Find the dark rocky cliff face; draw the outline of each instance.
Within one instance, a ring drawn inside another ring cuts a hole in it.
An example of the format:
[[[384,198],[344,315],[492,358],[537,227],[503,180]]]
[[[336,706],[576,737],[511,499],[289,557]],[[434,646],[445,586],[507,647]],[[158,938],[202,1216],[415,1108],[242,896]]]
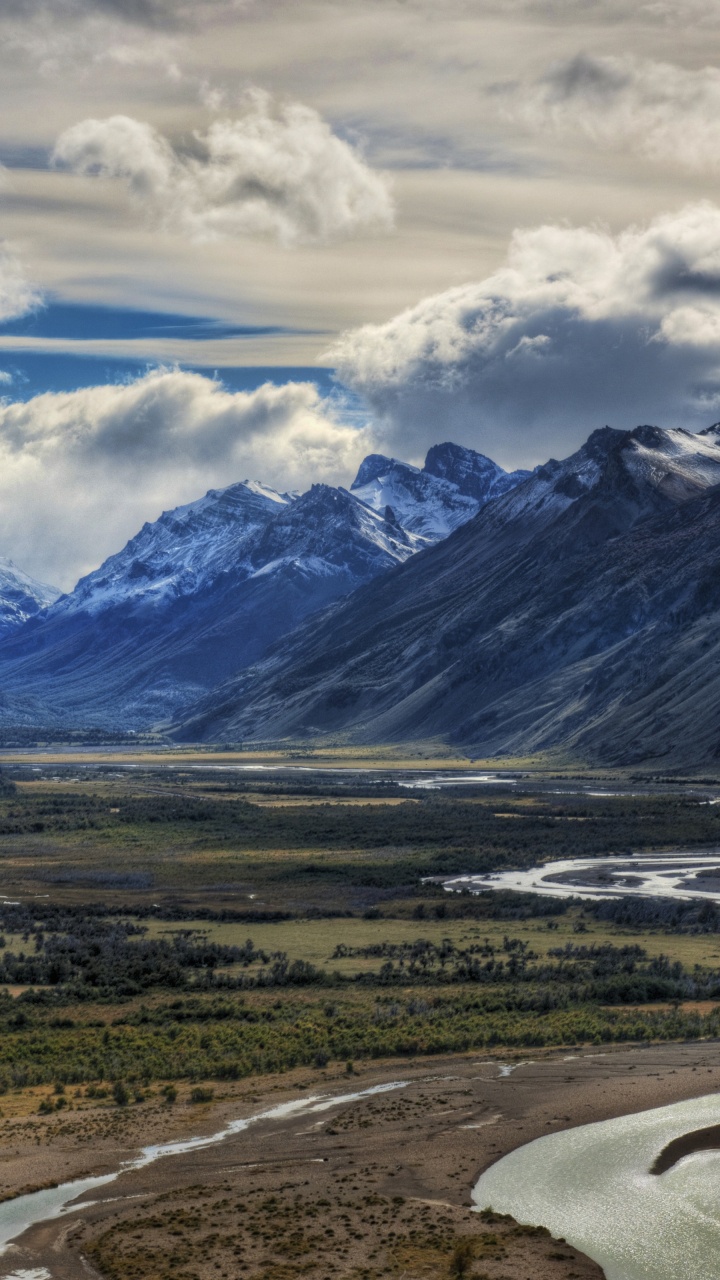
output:
[[[509,490],[531,473],[524,471],[506,472],[490,459],[473,451],[448,442],[431,447],[426,457],[423,470],[427,473],[455,484],[462,495],[475,499],[481,504]]]

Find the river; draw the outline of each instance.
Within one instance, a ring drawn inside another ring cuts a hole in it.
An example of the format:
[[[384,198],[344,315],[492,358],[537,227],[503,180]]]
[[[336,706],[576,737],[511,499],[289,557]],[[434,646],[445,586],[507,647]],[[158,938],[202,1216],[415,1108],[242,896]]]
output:
[[[474,1205],[512,1215],[522,1223],[545,1226],[555,1237],[564,1238],[603,1267],[608,1280],[717,1280],[720,1275],[720,1151],[703,1151],[684,1157],[659,1176],[649,1171],[669,1141],[720,1122],[720,1095],[712,1095],[542,1137],[506,1156],[484,1173],[473,1190]]]
[[[443,886],[447,891],[480,893],[489,890],[511,890],[561,898],[578,898],[586,900],[631,897],[671,898],[685,901],[710,899],[720,903],[720,850],[713,853],[700,854],[683,851],[638,855],[567,859],[554,861],[525,870],[500,871],[482,875],[472,874],[443,879]]]

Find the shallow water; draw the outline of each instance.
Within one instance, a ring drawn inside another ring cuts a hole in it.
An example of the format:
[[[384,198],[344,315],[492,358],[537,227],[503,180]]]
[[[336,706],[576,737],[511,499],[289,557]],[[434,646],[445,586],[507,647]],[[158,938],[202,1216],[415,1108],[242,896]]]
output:
[[[647,1172],[667,1143],[684,1134],[720,1122],[720,1095],[709,1096],[543,1137],[503,1158],[480,1178],[473,1191],[475,1206],[513,1215],[522,1223],[546,1226],[555,1237],[563,1237],[598,1263],[609,1280],[717,1280],[720,1275],[720,1152],[695,1153],[658,1177]]]
[[[159,1159],[214,1145],[262,1120],[284,1119],[295,1114],[302,1115],[322,1113],[335,1106],[406,1087],[406,1081],[396,1081],[342,1095],[313,1095],[291,1101],[257,1114],[231,1121],[222,1129],[211,1135],[151,1145],[142,1149],[138,1157],[121,1165],[118,1170],[109,1174],[67,1182],[57,1187],[32,1193],[0,1204],[0,1254],[4,1253],[8,1245],[30,1226],[59,1217],[63,1213],[82,1207],[76,1203],[79,1197],[114,1181],[122,1173],[143,1167]],[[0,1276],[5,1280],[13,1280],[10,1272],[3,1271],[0,1263]],[[12,1272],[27,1279],[32,1273]]]
[[[513,890],[563,898],[575,897],[587,900],[632,896],[665,897],[682,900],[710,899],[720,903],[720,852],[704,855],[677,852],[628,857],[566,859],[547,863],[530,869],[454,877],[443,881],[443,887],[450,892],[468,891],[478,893],[488,890]],[[598,872],[608,877],[606,883],[596,883]],[[712,870],[717,870],[718,875],[703,882]]]

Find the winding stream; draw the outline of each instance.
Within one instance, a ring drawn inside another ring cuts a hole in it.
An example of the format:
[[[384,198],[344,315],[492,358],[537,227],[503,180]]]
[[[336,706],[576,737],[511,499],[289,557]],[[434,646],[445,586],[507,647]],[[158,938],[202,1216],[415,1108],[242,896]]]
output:
[[[314,1095],[287,1102],[265,1111],[229,1122],[224,1128],[211,1135],[152,1145],[143,1148],[137,1157],[122,1164],[117,1171],[108,1174],[71,1181],[52,1188],[31,1193],[0,1204],[0,1256],[5,1252],[9,1244],[31,1226],[56,1218],[62,1214],[83,1207],[76,1203],[79,1197],[114,1181],[123,1173],[141,1168],[159,1159],[214,1145],[262,1120],[281,1120],[291,1116],[321,1113],[335,1106],[406,1087],[406,1081],[394,1081],[343,1095]],[[0,1262],[0,1274],[7,1280],[12,1280],[11,1273],[4,1271]]]
[[[476,1208],[511,1214],[523,1223],[546,1226],[554,1237],[563,1237],[602,1266],[608,1280],[717,1280],[720,1275],[720,1151],[698,1151],[681,1159],[659,1177],[649,1171],[667,1144],[686,1134],[720,1123],[720,1095],[712,1095],[542,1137],[504,1157],[482,1175],[472,1192]]]

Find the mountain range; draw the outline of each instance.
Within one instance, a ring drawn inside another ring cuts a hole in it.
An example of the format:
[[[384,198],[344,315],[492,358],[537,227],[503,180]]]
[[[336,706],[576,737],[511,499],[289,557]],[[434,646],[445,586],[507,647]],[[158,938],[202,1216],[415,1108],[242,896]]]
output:
[[[478,453],[447,443],[430,449],[422,469],[380,454],[366,457],[349,489],[318,484],[303,494],[277,492],[257,482],[240,482],[162,515],[64,597],[0,561],[0,721],[8,724],[142,729],[162,723],[180,741],[294,740],[329,735],[364,744],[440,736],[479,756],[499,757],[555,749],[580,758],[620,764],[655,760],[676,768],[720,759],[720,425],[699,434],[642,426],[630,431],[599,429],[569,458],[510,475]]]
[[[350,491],[317,483],[306,494],[280,493],[251,480],[214,491],[149,523],[119,551],[64,596],[35,584],[35,607],[28,596],[24,615],[0,632],[0,718],[7,724],[55,724],[139,729],[168,718],[218,684],[263,657],[269,646],[312,614],[389,571],[476,515],[486,501],[525,479],[527,472],[508,474],[481,454],[448,443],[430,451],[423,470],[376,454],[364,461]],[[6,597],[0,576],[0,618],[11,613],[10,573]]]
[[[584,757],[619,763],[653,760],[680,766],[720,758],[720,435],[717,427],[699,435],[644,426],[631,431],[599,430],[570,459],[550,462],[489,502],[449,536],[338,603],[279,642],[264,658],[203,698],[174,727],[178,738],[268,739],[342,733],[348,742],[388,742],[440,735],[485,757],[559,748]]]

